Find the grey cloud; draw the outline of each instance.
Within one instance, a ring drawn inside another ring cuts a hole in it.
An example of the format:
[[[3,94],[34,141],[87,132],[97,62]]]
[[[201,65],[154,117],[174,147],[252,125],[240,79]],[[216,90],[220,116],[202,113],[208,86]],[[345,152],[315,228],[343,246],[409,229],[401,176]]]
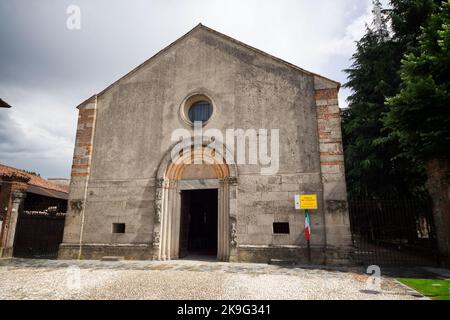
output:
[[[343,82],[345,77],[341,70],[348,66],[348,57],[327,52],[326,45],[330,40],[346,37],[345,28],[366,12],[371,0],[315,0],[279,0],[275,1],[245,0],[192,0],[188,1],[164,0],[42,0],[38,1],[20,0],[1,0],[0,8],[0,97],[14,105],[12,110],[0,110],[0,162],[40,172],[47,176],[69,176],[77,114],[74,106],[107,86],[201,22],[222,32],[300,66]],[[66,28],[66,8],[73,3],[81,8],[81,31],[71,31]],[[325,51],[318,50],[319,44],[325,44]]]
[[[0,110],[0,163],[32,171],[37,171],[42,175],[48,177],[68,177],[70,173],[71,158],[67,156],[67,150],[64,150],[64,145],[48,145],[47,141],[43,140],[30,138],[27,134],[26,130],[9,114],[9,110]]]

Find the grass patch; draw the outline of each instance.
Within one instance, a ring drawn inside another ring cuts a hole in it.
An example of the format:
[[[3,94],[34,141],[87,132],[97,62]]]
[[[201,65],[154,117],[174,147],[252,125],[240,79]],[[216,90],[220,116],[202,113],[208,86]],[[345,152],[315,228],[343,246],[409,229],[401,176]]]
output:
[[[430,298],[434,300],[450,300],[449,290],[450,288],[450,280],[441,280],[419,279],[397,279],[402,283],[414,289],[419,292],[425,296]]]

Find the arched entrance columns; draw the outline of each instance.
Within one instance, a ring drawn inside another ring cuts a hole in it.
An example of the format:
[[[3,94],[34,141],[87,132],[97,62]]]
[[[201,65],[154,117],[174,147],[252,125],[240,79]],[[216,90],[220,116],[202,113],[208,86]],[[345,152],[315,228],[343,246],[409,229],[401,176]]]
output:
[[[236,256],[237,239],[236,226],[237,204],[237,171],[235,165],[227,165],[223,156],[205,146],[184,154],[180,153],[175,162],[172,159],[172,150],[168,152],[159,167],[156,182],[155,211],[153,237],[154,260],[170,260],[179,258],[181,207],[181,196],[183,173],[188,167],[200,163],[214,169],[218,188],[218,261],[230,261],[230,257]],[[198,182],[202,181],[200,176]],[[209,178],[208,182],[213,181]]]

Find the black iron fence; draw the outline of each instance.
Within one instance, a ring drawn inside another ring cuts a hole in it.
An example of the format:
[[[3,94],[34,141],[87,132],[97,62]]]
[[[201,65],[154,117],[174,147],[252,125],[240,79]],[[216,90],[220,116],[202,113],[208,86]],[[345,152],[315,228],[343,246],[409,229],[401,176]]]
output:
[[[349,200],[349,210],[353,241],[356,248],[354,258],[357,263],[365,265],[375,265],[416,266],[435,265],[439,264],[439,258],[432,212],[432,203],[428,200],[410,200]]]

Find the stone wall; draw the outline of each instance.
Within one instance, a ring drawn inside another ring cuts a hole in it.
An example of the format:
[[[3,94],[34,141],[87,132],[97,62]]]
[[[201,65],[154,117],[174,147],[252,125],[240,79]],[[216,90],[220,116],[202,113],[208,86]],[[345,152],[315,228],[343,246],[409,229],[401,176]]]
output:
[[[335,248],[347,248],[349,236],[342,154],[337,101],[337,83],[318,77],[205,28],[199,27],[81,106],[71,186],[71,202],[82,202],[83,206],[69,208],[64,240],[59,257],[75,257],[80,240],[80,230],[83,229],[82,240],[85,257],[99,257],[113,251],[129,258],[140,258],[152,256],[153,229],[155,212],[155,180],[163,157],[170,151],[173,144],[171,137],[173,131],[180,128],[191,129],[179,116],[183,101],[193,93],[202,93],[212,98],[214,106],[213,116],[204,129],[215,128],[223,132],[227,129],[280,129],[280,171],[272,176],[262,176],[260,165],[239,165],[237,169],[238,186],[231,198],[236,216],[237,259],[244,261],[260,260],[252,257],[252,252],[269,261],[275,251],[290,259],[292,250],[304,248],[304,214],[294,210],[294,195],[305,192],[318,194],[320,201],[319,209],[312,215],[313,233],[312,246],[321,256],[320,261],[326,261],[326,249],[329,245],[334,256]],[[290,222],[291,235],[273,235],[273,222]],[[126,223],[126,234],[111,234],[112,223]]]

